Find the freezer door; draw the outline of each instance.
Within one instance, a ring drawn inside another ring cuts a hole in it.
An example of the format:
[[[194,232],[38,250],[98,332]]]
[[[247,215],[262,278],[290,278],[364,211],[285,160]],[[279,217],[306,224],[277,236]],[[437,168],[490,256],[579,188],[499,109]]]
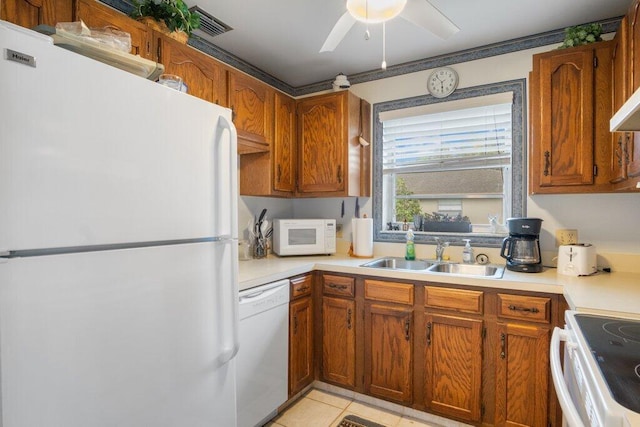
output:
[[[237,156],[235,136],[230,110],[196,98],[50,44],[48,37],[24,35],[5,23],[0,23],[0,109],[2,116],[0,139],[0,249],[21,250],[150,241],[162,241],[230,235],[235,238]],[[35,67],[3,58],[7,48],[24,56],[34,58]]]
[[[4,427],[40,426],[59,427],[167,426],[208,426],[227,427],[236,425],[235,359],[227,362],[233,352],[234,336],[237,332],[237,288],[233,261],[237,255],[237,245],[227,242],[198,244],[15,259],[0,264],[0,346],[2,421]]]

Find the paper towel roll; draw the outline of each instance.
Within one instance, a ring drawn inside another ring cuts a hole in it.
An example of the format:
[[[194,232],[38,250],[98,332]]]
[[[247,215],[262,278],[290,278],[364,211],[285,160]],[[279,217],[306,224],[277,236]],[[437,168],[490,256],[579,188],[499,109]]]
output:
[[[354,218],[352,221],[352,232],[353,254],[357,257],[373,257],[373,218]]]

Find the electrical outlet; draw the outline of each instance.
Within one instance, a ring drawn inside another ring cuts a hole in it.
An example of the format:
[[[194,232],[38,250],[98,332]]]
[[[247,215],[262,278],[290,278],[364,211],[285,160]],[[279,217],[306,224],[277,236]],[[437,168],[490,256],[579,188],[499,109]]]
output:
[[[556,247],[563,245],[578,244],[578,229],[557,229],[556,232]]]

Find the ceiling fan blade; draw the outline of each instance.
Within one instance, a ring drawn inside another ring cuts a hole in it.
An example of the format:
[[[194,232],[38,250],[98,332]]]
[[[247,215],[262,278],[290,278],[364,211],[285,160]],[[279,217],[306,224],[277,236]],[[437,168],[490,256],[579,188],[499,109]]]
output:
[[[412,23],[429,31],[442,39],[446,39],[457,33],[460,29],[434,6],[426,0],[408,0],[406,5],[400,16]]]
[[[322,47],[319,52],[333,51],[356,22],[355,18],[347,11],[341,16],[333,28]]]

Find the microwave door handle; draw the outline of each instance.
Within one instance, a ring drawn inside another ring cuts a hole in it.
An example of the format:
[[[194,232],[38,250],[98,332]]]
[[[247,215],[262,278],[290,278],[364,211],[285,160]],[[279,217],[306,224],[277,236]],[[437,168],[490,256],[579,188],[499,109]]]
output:
[[[567,341],[568,335],[566,331],[558,327],[554,327],[550,347],[550,364],[552,377],[558,400],[561,406],[566,422],[569,427],[585,427],[576,408],[571,398],[563,373],[560,358],[560,341]],[[571,369],[568,365],[565,369]],[[571,344],[566,343],[567,346]]]

